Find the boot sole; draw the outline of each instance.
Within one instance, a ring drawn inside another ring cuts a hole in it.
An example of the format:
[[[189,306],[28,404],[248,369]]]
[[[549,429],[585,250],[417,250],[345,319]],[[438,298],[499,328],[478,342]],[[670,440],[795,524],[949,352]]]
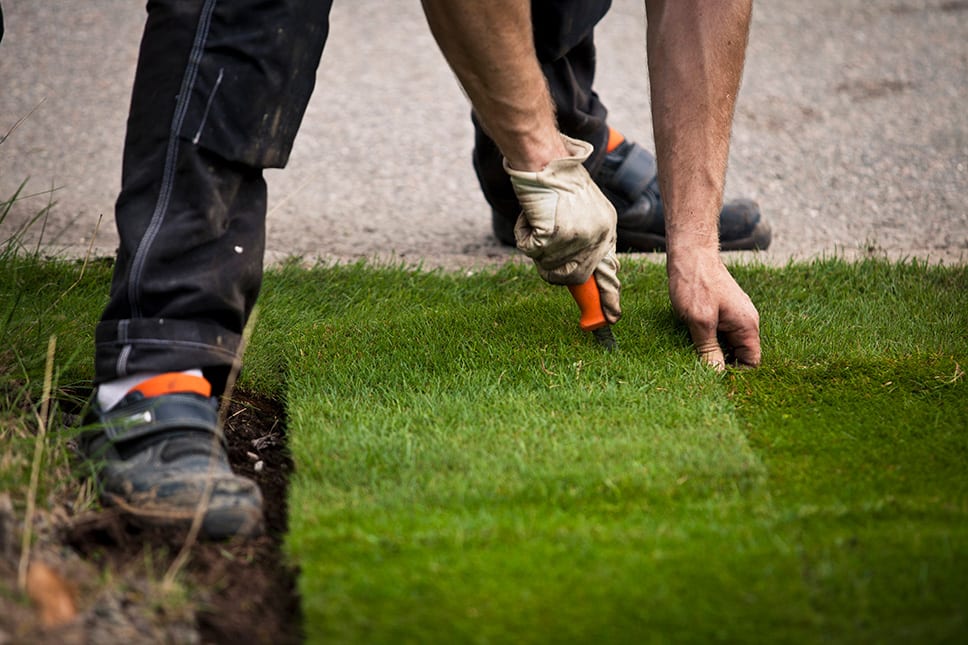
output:
[[[225,486],[233,487],[234,481],[216,483],[203,515],[198,537],[205,540],[222,540],[234,537],[257,537],[264,533],[262,514],[262,497],[256,488],[253,494],[227,494]],[[179,530],[188,530],[194,521],[198,510],[197,503],[170,504],[158,503],[155,490],[135,497],[129,493],[127,497],[108,491],[102,491],[101,500],[104,505],[116,508],[129,520],[136,524],[153,527],[169,527]]]
[[[265,533],[261,505],[242,499],[236,499],[227,504],[224,499],[215,506],[210,505],[204,512],[199,531],[199,539],[217,541],[236,537],[245,538],[259,537]],[[106,506],[115,508],[129,521],[137,525],[145,527],[170,529],[188,532],[195,519],[197,508],[170,508],[133,505],[122,496],[105,491],[101,496],[102,503]]]

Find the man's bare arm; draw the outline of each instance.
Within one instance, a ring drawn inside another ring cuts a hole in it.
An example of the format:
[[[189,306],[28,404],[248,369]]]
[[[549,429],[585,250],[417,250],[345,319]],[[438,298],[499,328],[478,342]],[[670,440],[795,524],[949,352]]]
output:
[[[719,257],[718,219],[722,201],[733,113],[745,57],[752,4],[751,0],[708,1],[698,0],[646,0],[648,23],[647,41],[653,120],[661,190],[666,211],[667,261],[670,295],[674,310],[686,323],[698,352],[709,364],[723,369],[725,356],[716,336],[720,332],[740,363],[757,366],[760,361],[759,316],[751,300],[731,276]]]
[[[552,99],[534,48],[529,0],[423,0],[423,8],[438,45],[470,99],[477,117],[501,150],[514,192],[523,210],[514,229],[517,247],[534,261],[539,273],[546,281],[556,284],[582,284],[595,274],[605,318],[612,324],[620,317],[620,285],[617,275],[619,265],[615,255],[616,211],[582,166],[594,149],[589,143],[563,137],[557,127]]]
[[[529,0],[489,0],[483,3],[464,0],[421,0],[429,25],[444,55],[468,96],[482,125],[501,150],[511,167],[517,170],[541,170],[551,161],[568,155],[559,137],[552,101],[534,49]]]

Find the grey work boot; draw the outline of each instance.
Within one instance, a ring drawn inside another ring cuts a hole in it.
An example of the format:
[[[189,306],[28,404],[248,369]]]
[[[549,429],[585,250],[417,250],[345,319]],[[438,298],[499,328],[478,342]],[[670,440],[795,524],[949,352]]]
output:
[[[606,155],[601,167],[593,178],[615,207],[618,214],[617,231],[617,248],[618,252],[639,251],[664,251],[666,242],[664,208],[659,192],[656,158],[638,144],[625,140],[614,150]],[[769,246],[772,236],[770,227],[762,220],[759,206],[753,200],[739,199],[724,204],[720,213],[720,248],[724,251],[747,250],[764,250]]]
[[[229,465],[218,420],[217,400],[194,393],[171,393],[146,398],[141,392],[133,391],[107,412],[98,408],[95,396],[89,419],[93,428],[82,435],[80,445],[96,474],[102,503],[117,507],[137,522],[158,526],[189,528],[200,504],[205,505],[200,536],[212,540],[260,535],[263,530],[261,492],[253,481],[234,474]]]

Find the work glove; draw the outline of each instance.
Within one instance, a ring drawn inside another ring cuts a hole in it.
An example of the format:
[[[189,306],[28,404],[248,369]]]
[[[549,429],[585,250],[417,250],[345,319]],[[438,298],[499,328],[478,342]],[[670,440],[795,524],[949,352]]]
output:
[[[618,276],[618,271],[620,267],[614,248],[602,259],[596,267],[594,273],[599,292],[602,310],[607,322],[611,325],[617,322],[621,316],[620,297],[620,282]]]
[[[510,168],[506,160],[504,166],[522,209],[515,227],[516,247],[533,260],[540,276],[551,284],[582,284],[595,272],[606,319],[612,324],[620,317],[618,268],[619,264],[615,255],[616,233],[616,210],[596,185],[583,165],[594,149],[590,144],[561,135],[570,156],[552,161],[541,171],[520,171]]]

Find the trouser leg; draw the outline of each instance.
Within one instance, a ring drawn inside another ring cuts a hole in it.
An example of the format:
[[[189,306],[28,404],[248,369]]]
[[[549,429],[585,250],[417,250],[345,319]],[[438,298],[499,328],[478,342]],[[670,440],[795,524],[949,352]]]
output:
[[[601,165],[608,136],[607,111],[592,88],[596,65],[593,29],[610,8],[611,0],[532,0],[532,20],[536,51],[556,109],[559,128],[565,135],[591,142],[596,149],[584,165],[593,173]],[[472,115],[475,131],[473,164],[485,198],[498,215],[510,219],[512,228],[520,208],[502,163],[503,158],[495,143],[482,129],[478,120]]]
[[[115,210],[120,241],[110,297],[96,331],[95,383],[135,373],[202,368],[219,391],[236,357],[242,333],[261,286],[265,234],[266,190],[262,169],[284,166],[314,85],[316,71],[328,31],[329,0],[236,0],[228,4],[211,0],[151,0],[142,41],[126,132],[121,187]]]

